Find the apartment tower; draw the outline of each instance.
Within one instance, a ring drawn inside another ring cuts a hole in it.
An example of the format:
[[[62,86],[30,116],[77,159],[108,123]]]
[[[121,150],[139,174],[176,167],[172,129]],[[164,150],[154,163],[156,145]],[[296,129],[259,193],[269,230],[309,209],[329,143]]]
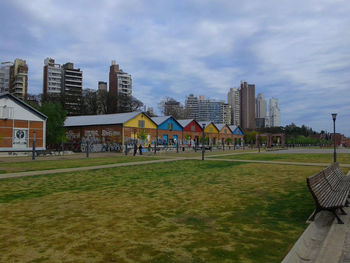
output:
[[[54,97],[52,96],[59,98],[61,94],[62,90],[62,79],[63,71],[60,64],[56,64],[54,59],[50,58],[46,58],[44,61],[43,74],[43,93],[45,100],[49,97]]]
[[[25,60],[19,59],[15,59],[14,64],[11,66],[10,71],[10,82],[9,89],[10,93],[11,93],[18,98],[23,100],[26,99],[27,95],[28,83],[28,65],[27,65]]]
[[[273,127],[279,127],[280,125],[280,111],[279,106],[278,99],[275,98],[271,98],[269,101],[269,112],[270,126]]]
[[[68,62],[62,66],[63,72],[62,90],[64,99],[63,105],[69,116],[75,115],[79,115],[81,111],[82,91],[83,72],[79,68],[75,69],[73,63]]]
[[[241,116],[241,127],[244,129],[255,129],[255,85],[253,84],[249,84],[246,82],[243,82],[242,80],[240,88]]]
[[[241,117],[240,98],[240,93],[239,89],[235,88],[230,88],[230,90],[228,93],[227,101],[231,108],[231,124],[234,125],[238,126],[242,123],[240,122]]]
[[[194,94],[190,94],[186,99],[185,101],[186,117],[187,118],[191,119],[195,119],[197,120],[199,116],[199,102],[198,98],[193,95]]]

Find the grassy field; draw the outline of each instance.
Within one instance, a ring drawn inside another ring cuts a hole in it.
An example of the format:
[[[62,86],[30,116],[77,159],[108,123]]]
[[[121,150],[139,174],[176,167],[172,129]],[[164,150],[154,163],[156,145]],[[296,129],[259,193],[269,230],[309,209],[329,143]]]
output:
[[[306,227],[305,221],[314,209],[313,200],[306,187],[305,178],[318,171],[319,167],[312,167],[235,163],[215,161],[205,162],[193,160],[186,160],[169,163],[123,167],[93,171],[0,180],[0,262],[212,262],[254,262],[279,263]]]
[[[258,160],[275,161],[298,162],[321,163],[333,163],[333,154],[314,154],[316,153],[308,154],[283,154],[261,153],[257,153],[255,154],[242,154],[223,156],[217,158],[233,159],[242,160]],[[350,164],[350,154],[337,154],[337,162],[345,164]]]
[[[14,161],[15,159],[8,161],[4,158],[0,163],[0,174],[18,172],[31,171],[46,170],[67,168],[82,167],[100,165],[118,163],[134,162],[141,161],[145,161],[159,159],[159,157],[153,156],[147,157],[149,156],[119,156],[107,157],[83,158],[73,158],[70,156],[66,156],[59,159],[52,159],[54,160],[46,159],[37,160],[33,161],[28,159],[19,161]]]

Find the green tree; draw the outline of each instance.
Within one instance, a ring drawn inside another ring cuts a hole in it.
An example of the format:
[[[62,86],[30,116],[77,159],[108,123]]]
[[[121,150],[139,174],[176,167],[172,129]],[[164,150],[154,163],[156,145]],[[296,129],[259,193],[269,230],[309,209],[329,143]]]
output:
[[[45,103],[41,106],[40,111],[48,117],[46,125],[46,140],[47,144],[56,145],[61,143],[65,141],[66,137],[65,138],[65,133],[64,122],[66,118],[67,113],[62,107],[59,103],[55,103],[47,102],[49,103]]]

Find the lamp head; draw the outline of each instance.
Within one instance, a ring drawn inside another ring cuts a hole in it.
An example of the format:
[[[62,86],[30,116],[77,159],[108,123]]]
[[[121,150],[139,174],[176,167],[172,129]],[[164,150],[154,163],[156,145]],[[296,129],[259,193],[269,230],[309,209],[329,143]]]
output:
[[[337,113],[332,113],[331,116],[332,114],[332,118],[335,122],[336,119]]]

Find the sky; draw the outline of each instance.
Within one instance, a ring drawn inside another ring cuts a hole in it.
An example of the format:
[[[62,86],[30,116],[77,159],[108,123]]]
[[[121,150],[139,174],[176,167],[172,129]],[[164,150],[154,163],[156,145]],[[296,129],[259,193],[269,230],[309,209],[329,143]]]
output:
[[[350,0],[248,0],[244,1],[212,0],[142,0],[76,0],[72,1],[60,0],[1,0],[0,5],[0,62],[12,61],[16,58],[26,59],[29,69],[28,93],[37,94],[42,92],[43,65],[45,57],[50,57],[60,64],[72,62],[83,71],[83,88],[97,89],[98,81],[108,81],[109,66],[114,59],[124,71],[132,75],[133,83],[133,95],[157,111],[158,102],[165,97],[172,97],[184,103],[186,96],[191,93],[219,100],[227,100],[227,94],[230,88],[239,87],[242,80],[256,86],[256,94],[263,93],[267,99],[273,97],[278,98],[281,112],[281,126],[293,123],[310,127],[317,131],[333,131],[332,112],[338,113],[336,130],[350,137]]]

